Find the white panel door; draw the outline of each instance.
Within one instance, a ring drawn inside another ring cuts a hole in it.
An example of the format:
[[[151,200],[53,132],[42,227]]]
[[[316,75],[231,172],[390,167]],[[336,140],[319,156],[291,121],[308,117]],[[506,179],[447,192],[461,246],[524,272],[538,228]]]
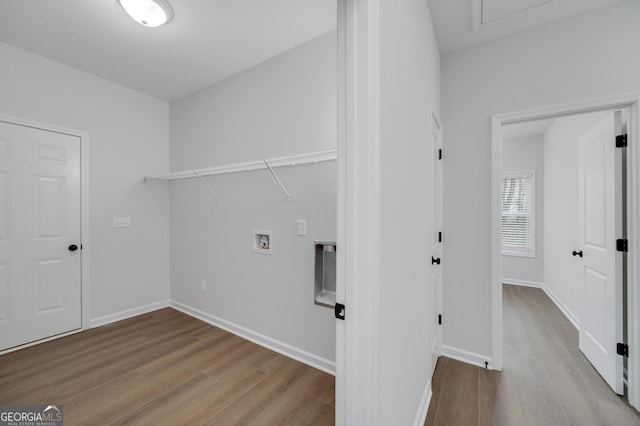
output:
[[[433,374],[437,360],[442,351],[442,326],[439,320],[443,307],[443,299],[442,252],[443,205],[443,161],[441,158],[443,146],[442,139],[442,132],[438,121],[434,118],[432,122],[432,173],[431,202],[432,208],[431,215],[432,219],[430,228],[431,232],[431,293],[433,320],[432,359],[431,374]]]
[[[0,122],[0,350],[81,328],[80,179],[80,141],[78,137],[4,122]],[[79,248],[73,252],[72,244]]]
[[[620,237],[622,205],[619,191],[621,187],[616,171],[620,171],[620,150],[615,149],[614,116],[612,112],[608,117],[580,137],[579,164],[579,240],[582,257],[576,256],[579,263],[579,278],[582,285],[582,296],[579,337],[579,348],[616,393],[623,394],[623,375],[622,357],[616,354],[616,343],[622,341],[622,255],[616,251],[616,239]]]

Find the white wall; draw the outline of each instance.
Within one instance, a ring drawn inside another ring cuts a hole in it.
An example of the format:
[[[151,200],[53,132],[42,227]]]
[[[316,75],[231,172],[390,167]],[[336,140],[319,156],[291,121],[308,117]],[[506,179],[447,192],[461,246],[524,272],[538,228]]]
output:
[[[202,184],[195,179],[172,183],[171,192],[171,294],[173,300],[208,315],[291,346],[296,351],[305,351],[329,363],[335,361],[335,317],[332,309],[314,305],[314,240],[336,241],[336,208],[337,170],[336,161],[275,169],[293,197],[287,201],[279,186],[267,170],[208,177],[208,182],[222,198],[218,203]],[[336,146],[337,93],[336,32],[332,31],[294,49],[172,104],[171,109],[171,162],[173,171],[258,159]],[[273,255],[256,254],[252,250],[252,229],[273,230]],[[307,236],[296,236],[296,222],[299,218],[307,221]],[[208,281],[208,292],[200,293],[200,280]]]
[[[578,158],[579,152],[579,137],[605,117],[605,112],[557,118],[544,135],[544,158],[546,170],[544,183],[545,191],[544,231],[546,236],[545,243],[545,261],[544,281],[547,288],[563,306],[574,321],[579,322],[580,309],[579,298],[583,291],[580,285],[576,260],[571,254],[573,250],[579,250],[579,230],[578,226],[579,204]]]
[[[381,172],[380,296],[379,333],[380,355],[379,412],[381,425],[412,425],[426,387],[430,387],[431,346],[434,321],[430,297],[430,244],[424,244],[431,234],[431,143],[432,112],[440,113],[440,83],[439,54],[432,27],[430,11],[426,1],[416,0],[396,1],[381,1],[381,23],[380,46],[381,70],[380,78],[381,92],[381,150],[380,154]]]
[[[543,229],[544,177],[543,137],[541,135],[514,139],[503,139],[502,154],[502,168],[504,172],[510,172],[535,171],[535,232],[536,246],[535,257],[502,256],[502,271],[503,281],[514,284],[521,284],[542,285],[543,281],[544,237]]]
[[[495,114],[638,90],[640,86],[640,55],[635,54],[640,36],[640,3],[636,0],[622,0],[611,5],[471,49],[447,55],[442,58],[443,98],[443,116],[446,149],[445,162],[445,231],[446,241],[444,245],[445,305],[444,339],[446,344],[490,358],[491,351],[491,116]],[[473,215],[461,207],[461,201],[474,207]]]
[[[0,113],[49,124],[88,132],[90,136],[90,248],[91,258],[90,273],[91,319],[97,319],[158,302],[167,302],[169,295],[169,203],[167,190],[148,186],[142,182],[143,175],[165,173],[169,165],[169,107],[168,103],[114,84],[88,74],[0,42]],[[113,216],[131,216],[133,227],[125,229],[112,228]]]

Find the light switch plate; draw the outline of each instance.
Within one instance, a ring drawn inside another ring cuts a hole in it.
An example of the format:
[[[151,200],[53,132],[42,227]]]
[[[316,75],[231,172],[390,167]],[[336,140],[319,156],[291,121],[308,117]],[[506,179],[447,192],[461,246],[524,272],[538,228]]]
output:
[[[114,217],[113,220],[113,227],[119,228],[124,227],[131,227],[131,218],[129,217]]]

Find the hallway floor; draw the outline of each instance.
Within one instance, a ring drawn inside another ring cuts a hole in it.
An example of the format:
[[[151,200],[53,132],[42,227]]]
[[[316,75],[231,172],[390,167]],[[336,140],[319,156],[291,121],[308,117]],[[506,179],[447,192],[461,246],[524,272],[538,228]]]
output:
[[[433,395],[425,425],[595,425],[640,425],[640,414],[623,399],[614,393],[578,349],[578,332],[555,305],[541,289],[503,285],[504,368],[502,372],[487,370],[443,357],[439,359],[433,379]]]

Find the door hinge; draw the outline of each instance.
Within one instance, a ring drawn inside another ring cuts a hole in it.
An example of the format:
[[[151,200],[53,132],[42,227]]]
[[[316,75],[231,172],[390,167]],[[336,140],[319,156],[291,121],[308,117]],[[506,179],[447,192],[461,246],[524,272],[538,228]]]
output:
[[[617,343],[617,354],[623,356],[628,357],[629,355],[629,351],[628,344],[622,343]]]
[[[345,305],[338,303],[336,303],[334,309],[335,317],[336,319],[345,320]]]
[[[438,149],[438,159],[441,160],[442,160],[443,156],[442,149]]]
[[[438,325],[441,325],[442,323],[442,314],[439,314],[438,317]]]
[[[616,136],[616,147],[618,148],[622,148],[627,147],[628,143],[628,139],[627,134],[623,134],[623,135]]]
[[[616,250],[620,252],[628,252],[628,239],[617,239],[616,242]]]
[[[442,232],[438,232],[438,242],[441,243],[442,241]]]

